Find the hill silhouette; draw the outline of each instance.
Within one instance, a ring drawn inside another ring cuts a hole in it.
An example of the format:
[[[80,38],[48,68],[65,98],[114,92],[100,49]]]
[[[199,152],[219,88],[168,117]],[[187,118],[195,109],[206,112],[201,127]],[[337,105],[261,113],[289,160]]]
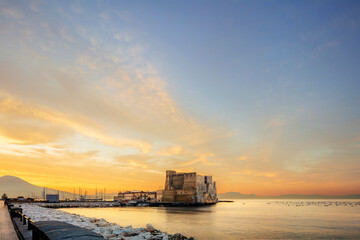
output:
[[[0,177],[0,196],[4,193],[6,193],[8,197],[12,197],[12,198],[20,196],[29,197],[33,197],[42,198],[44,189],[44,187],[39,187],[41,186],[34,185],[18,177],[9,175],[5,175],[5,176]],[[74,194],[69,192],[63,191],[59,191],[60,199],[64,199],[66,198],[73,199],[74,195]],[[50,188],[46,188],[46,193],[50,194],[54,194],[58,192],[58,190]],[[108,199],[112,199],[115,194],[116,193],[110,193],[106,194]]]
[[[29,197],[42,197],[44,188],[39,186],[34,185],[18,177],[7,175],[0,177],[0,194],[6,193],[9,197],[16,197],[20,196]],[[51,194],[53,193],[57,193],[56,189],[47,188],[47,193]],[[71,196],[71,193],[60,191],[60,195],[62,194]]]

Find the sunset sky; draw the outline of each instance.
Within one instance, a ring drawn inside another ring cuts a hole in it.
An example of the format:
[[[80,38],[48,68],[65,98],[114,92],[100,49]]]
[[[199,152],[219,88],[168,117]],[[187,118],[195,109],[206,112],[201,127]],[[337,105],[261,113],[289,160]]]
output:
[[[123,190],[155,190],[164,188],[165,170],[192,171],[213,176],[217,183],[218,193],[233,191],[249,194],[266,195],[293,194],[322,194],[335,195],[360,193],[360,1],[159,1],[6,1],[0,0],[0,175],[13,175],[37,185],[69,191],[80,186],[91,193],[97,188],[106,188],[108,193]]]

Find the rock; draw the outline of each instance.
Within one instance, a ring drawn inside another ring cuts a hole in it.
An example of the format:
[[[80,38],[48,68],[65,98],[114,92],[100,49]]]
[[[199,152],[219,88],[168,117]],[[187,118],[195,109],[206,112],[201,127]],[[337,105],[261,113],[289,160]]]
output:
[[[124,231],[125,230],[119,229],[117,230],[113,230],[113,234],[120,235],[122,235]]]
[[[150,233],[154,236],[163,236],[165,235],[160,232],[152,232]]]
[[[118,225],[113,225],[109,228],[114,231],[122,229],[122,227]]]
[[[158,231],[158,230],[154,228],[152,224],[148,223],[146,226],[146,230],[150,232]]]
[[[114,234],[103,234],[103,237],[108,238],[113,238],[117,236]]]
[[[148,239],[150,240],[163,240],[164,238],[160,236],[153,236]]]
[[[125,239],[127,240],[144,240],[144,238],[139,236],[135,236],[131,237]]]
[[[139,235],[139,233],[133,232],[129,232],[131,231],[125,232],[124,230],[123,235],[124,237],[128,237],[135,236]]]
[[[177,233],[173,235],[169,235],[169,238],[167,239],[172,240],[185,240],[188,238],[183,235],[179,233]]]
[[[111,225],[109,223],[105,222],[100,222],[96,223],[96,226],[101,227],[108,227]]]
[[[172,235],[170,235],[157,229],[150,223],[146,225],[146,228],[135,228],[131,225],[124,228],[121,226],[114,223],[109,223],[103,218],[91,218],[76,214],[72,214],[51,208],[44,208],[49,205],[42,203],[33,203],[31,204],[23,204],[23,210],[24,214],[30,217],[34,221],[62,221],[87,229],[91,230],[96,233],[103,235],[105,238],[115,240],[151,240],[182,240],[187,238],[179,233]],[[99,203],[68,203],[68,207],[73,207],[85,204],[89,204],[88,208],[93,206],[91,205]]]
[[[135,231],[140,233],[141,232],[146,232],[147,230],[148,229],[144,228],[140,227],[142,228],[136,228],[134,229]]]
[[[149,232],[144,232],[138,235],[140,236],[150,238],[151,237],[151,233]]]
[[[111,234],[113,232],[110,228],[106,227],[103,228],[102,227],[100,231],[105,234]]]

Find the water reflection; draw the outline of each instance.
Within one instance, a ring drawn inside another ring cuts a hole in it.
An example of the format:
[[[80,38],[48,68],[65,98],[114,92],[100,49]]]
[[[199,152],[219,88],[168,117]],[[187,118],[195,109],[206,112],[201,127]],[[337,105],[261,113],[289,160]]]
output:
[[[199,207],[160,207],[156,208],[142,207],[102,208],[83,209],[79,208],[63,209],[62,210],[91,217],[104,218],[110,222],[114,222],[123,226],[132,225],[135,227],[144,227],[147,223],[151,223],[156,227],[164,231],[171,233],[180,232],[188,236],[193,236],[200,240],[205,239],[291,239],[295,238],[304,239],[304,238],[311,239],[317,238],[336,239],[342,238],[351,239],[357,239],[360,234],[360,205],[352,204],[332,204],[326,207],[321,204],[308,204],[305,200],[303,204],[287,201],[287,204],[277,203],[267,200],[243,200],[230,203],[219,203],[214,205]]]
[[[194,215],[199,214],[212,213],[214,210],[214,206],[216,205],[208,205],[210,206],[194,207],[161,207],[166,213],[173,214],[183,214],[181,215],[187,214]]]

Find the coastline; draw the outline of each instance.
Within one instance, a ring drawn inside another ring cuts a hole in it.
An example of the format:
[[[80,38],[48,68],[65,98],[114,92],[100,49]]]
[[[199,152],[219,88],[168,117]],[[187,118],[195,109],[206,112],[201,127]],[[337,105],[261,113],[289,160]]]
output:
[[[102,218],[91,218],[81,215],[68,213],[57,209],[41,207],[33,203],[25,203],[21,204],[16,204],[23,209],[23,213],[34,221],[60,221],[72,224],[79,227],[90,230],[101,235],[106,239],[113,240],[140,240],[144,239],[159,240],[194,240],[194,237],[187,237],[179,233],[171,234],[167,233],[155,228],[149,223],[144,227],[134,228],[130,225],[125,227],[119,225],[115,223],[111,223]]]

